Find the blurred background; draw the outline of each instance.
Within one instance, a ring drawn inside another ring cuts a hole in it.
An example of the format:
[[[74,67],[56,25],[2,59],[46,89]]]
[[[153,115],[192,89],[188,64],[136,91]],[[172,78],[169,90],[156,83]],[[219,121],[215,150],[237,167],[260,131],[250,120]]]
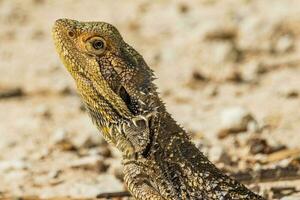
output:
[[[103,21],[111,23],[117,27],[126,41],[141,53],[158,78],[156,82],[162,97],[173,117],[189,131],[196,145],[221,169],[230,174],[235,174],[251,188],[270,199],[299,199],[300,181],[300,87],[300,0],[202,0],[176,1],[160,0],[156,1],[94,0],[85,1],[73,0],[0,0],[0,196],[21,196],[35,195],[41,197],[69,196],[78,198],[89,197],[93,198],[104,192],[125,191],[120,155],[116,149],[106,144],[101,135],[92,124],[77,95],[74,82],[62,65],[55,51],[51,37],[51,27],[57,18],[69,18],[85,21]],[[267,178],[247,180],[248,174],[254,171],[264,174]],[[279,177],[274,175],[274,171],[283,169]],[[246,176],[237,175],[240,171]]]

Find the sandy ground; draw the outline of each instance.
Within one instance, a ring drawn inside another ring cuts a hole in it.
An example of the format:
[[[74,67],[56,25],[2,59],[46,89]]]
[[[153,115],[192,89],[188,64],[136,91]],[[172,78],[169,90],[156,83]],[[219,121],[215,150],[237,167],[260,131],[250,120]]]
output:
[[[114,1],[44,0],[0,0],[0,195],[7,196],[37,195],[43,197],[69,196],[74,197],[94,197],[99,193],[125,190],[122,180],[122,170],[119,153],[105,143],[83,109],[72,79],[60,62],[55,52],[51,37],[51,27],[57,18],[70,18],[86,21],[104,21],[114,24],[122,34],[125,40],[141,53],[158,78],[156,82],[169,111],[191,134],[195,142],[210,159],[226,171],[235,172],[240,170],[265,168],[285,165],[293,160],[299,160],[300,138],[300,95],[300,0],[235,0],[145,1],[132,1],[118,0]],[[258,183],[250,185],[269,198],[277,199],[270,188],[274,185],[294,187],[300,191],[300,181],[275,182],[270,183]],[[15,95],[6,95],[10,92]]]

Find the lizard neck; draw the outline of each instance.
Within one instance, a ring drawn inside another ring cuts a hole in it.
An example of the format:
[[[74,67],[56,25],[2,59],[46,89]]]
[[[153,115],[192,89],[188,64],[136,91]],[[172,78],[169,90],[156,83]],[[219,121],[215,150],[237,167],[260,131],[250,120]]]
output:
[[[152,120],[149,124],[149,141],[150,141],[142,153],[141,152],[142,157],[147,158],[151,154],[153,155],[157,150],[172,150],[168,148],[171,141],[175,138],[180,138],[185,140],[189,140],[189,138],[187,134],[176,122],[171,116],[164,108],[157,113],[157,116],[154,118]]]

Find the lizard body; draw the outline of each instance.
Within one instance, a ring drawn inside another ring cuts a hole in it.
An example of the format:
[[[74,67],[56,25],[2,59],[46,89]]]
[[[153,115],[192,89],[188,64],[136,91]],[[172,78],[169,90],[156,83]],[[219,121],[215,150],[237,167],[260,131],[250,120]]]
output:
[[[185,131],[181,128],[166,110],[164,104],[159,97],[153,82],[154,78],[152,70],[147,65],[141,55],[125,42],[116,28],[109,24],[102,22],[80,22],[68,19],[60,19],[55,22],[53,29],[53,37],[57,51],[65,66],[75,80],[78,91],[93,121],[106,140],[118,148],[123,153],[124,180],[129,190],[136,199],[150,200],[211,199],[242,199],[249,200],[264,199],[249,190],[244,186],[221,172],[196,148]]]

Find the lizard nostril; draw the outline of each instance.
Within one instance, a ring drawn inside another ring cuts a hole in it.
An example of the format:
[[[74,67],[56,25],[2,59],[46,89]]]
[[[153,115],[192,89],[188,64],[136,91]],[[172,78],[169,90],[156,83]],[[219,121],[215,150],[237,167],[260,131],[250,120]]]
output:
[[[68,34],[70,37],[74,37],[75,35],[76,34],[72,31],[69,31]]]

